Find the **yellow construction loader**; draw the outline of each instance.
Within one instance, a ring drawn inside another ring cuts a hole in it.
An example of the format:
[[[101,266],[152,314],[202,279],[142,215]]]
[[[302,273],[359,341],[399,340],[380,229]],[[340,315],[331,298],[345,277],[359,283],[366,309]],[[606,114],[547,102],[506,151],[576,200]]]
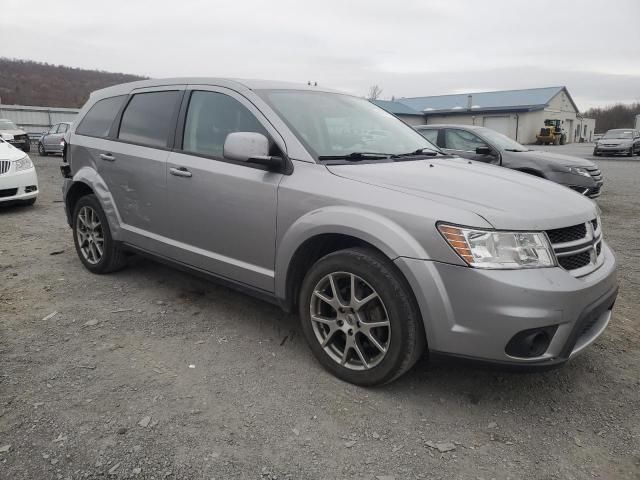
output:
[[[536,136],[537,141],[535,142],[539,145],[545,144],[564,145],[566,141],[566,134],[562,131],[561,120],[553,119],[546,119],[544,122],[544,126]]]

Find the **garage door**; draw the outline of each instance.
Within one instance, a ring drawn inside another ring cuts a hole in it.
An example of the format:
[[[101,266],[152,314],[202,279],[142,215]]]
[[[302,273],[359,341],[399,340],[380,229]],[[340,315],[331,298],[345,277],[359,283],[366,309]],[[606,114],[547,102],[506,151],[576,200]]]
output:
[[[491,117],[484,117],[484,126],[491,129],[503,134],[509,136],[510,128],[510,116],[493,116]]]

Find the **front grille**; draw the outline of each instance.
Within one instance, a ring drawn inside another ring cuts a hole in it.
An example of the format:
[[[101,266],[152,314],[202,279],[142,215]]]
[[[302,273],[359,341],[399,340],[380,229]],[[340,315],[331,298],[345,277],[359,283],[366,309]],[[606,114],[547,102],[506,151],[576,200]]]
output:
[[[586,169],[589,173],[593,179],[594,181],[599,182],[602,180],[602,176],[601,172],[598,167],[587,167]]]
[[[581,253],[573,255],[558,257],[558,262],[563,269],[569,270],[573,270],[587,266],[591,263],[591,255],[589,251],[586,251]]]
[[[546,231],[552,244],[572,242],[578,240],[582,239],[586,237],[586,225],[584,224],[574,225],[574,226],[550,230]]]
[[[585,267],[592,267],[591,270],[595,270],[602,261],[601,255],[602,245],[600,226],[596,217],[588,222],[581,224],[563,228],[550,230],[546,232],[554,250],[559,266],[568,271],[581,270],[576,274],[581,275],[590,273]]]
[[[17,193],[17,188],[14,188],[10,189],[6,189],[0,190],[0,198],[3,198],[15,196]]]
[[[11,164],[11,162],[9,161],[0,161],[0,175],[5,174],[9,171]]]

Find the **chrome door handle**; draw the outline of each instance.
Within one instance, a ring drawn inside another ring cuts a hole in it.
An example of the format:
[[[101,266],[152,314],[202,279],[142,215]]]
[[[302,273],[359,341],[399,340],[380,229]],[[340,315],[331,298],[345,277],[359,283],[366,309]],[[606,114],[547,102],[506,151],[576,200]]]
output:
[[[100,154],[100,158],[103,160],[112,162],[116,160],[116,159],[112,154],[108,153],[102,153],[104,154]]]
[[[176,176],[183,177],[192,177],[192,173],[185,168],[183,167],[179,167],[181,168],[170,168],[169,170],[171,174]]]

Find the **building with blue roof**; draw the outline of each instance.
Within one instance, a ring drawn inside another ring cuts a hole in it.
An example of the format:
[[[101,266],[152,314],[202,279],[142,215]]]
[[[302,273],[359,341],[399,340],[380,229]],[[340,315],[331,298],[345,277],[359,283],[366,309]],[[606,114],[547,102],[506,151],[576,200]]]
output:
[[[595,120],[583,117],[565,86],[499,91],[466,93],[446,95],[400,98],[392,102],[376,100],[375,103],[413,125],[418,121],[414,111],[423,115],[422,124],[462,124],[484,126],[500,132],[524,144],[535,143],[536,135],[544,125],[545,119],[559,119],[566,134],[568,142],[591,141],[595,127]],[[405,112],[404,107],[410,109]]]

